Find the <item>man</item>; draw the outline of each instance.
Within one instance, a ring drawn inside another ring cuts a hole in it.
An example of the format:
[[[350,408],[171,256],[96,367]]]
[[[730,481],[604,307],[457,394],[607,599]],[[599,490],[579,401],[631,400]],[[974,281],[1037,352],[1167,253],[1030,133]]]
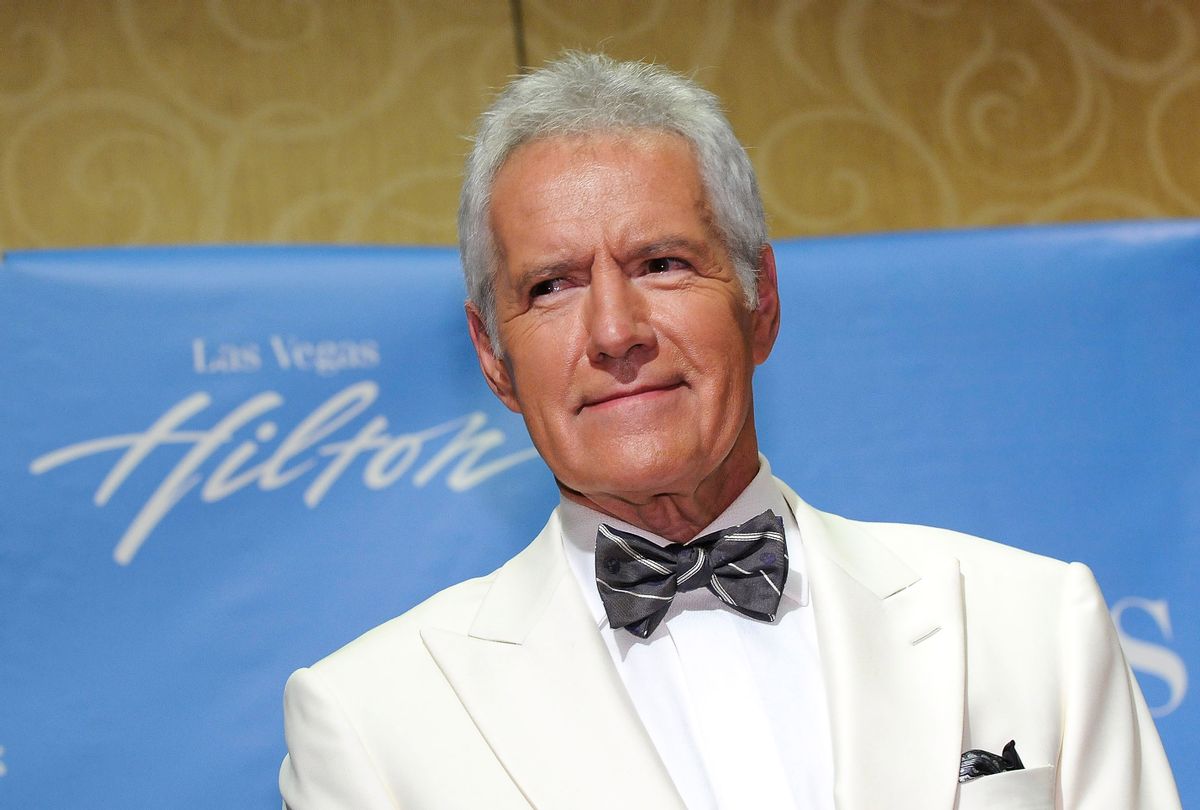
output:
[[[923,527],[858,523],[815,511],[771,475],[757,448],[751,377],[772,349],[781,319],[775,265],[750,164],[711,95],[664,69],[571,55],[511,84],[484,117],[466,172],[459,224],[469,295],[466,320],[483,372],[496,395],[522,418],[561,489],[561,504],[532,545],[492,575],[451,588],[290,679],[285,696],[288,747],[279,785],[293,808],[667,808],[806,808],[848,810],[968,808],[1177,808],[1179,804],[1163,751],[1089,571],[954,533]]]

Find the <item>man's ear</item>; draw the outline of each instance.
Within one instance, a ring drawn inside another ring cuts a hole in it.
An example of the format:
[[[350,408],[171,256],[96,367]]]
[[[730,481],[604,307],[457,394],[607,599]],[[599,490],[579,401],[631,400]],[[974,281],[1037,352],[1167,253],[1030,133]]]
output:
[[[468,302],[465,306],[469,335],[475,350],[481,370],[490,388],[505,406],[517,413],[521,412],[509,370],[503,359],[497,356],[493,348],[483,317],[472,303]]]
[[[752,314],[752,343],[754,360],[757,365],[766,361],[770,354],[779,331],[780,323],[780,304],[775,259],[772,247],[767,243],[760,252],[757,283],[757,293],[758,303]]]

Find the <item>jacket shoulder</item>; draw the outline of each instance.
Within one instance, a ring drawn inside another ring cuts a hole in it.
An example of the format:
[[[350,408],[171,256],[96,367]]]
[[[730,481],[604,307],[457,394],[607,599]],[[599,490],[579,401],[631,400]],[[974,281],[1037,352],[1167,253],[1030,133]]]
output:
[[[877,539],[898,556],[920,569],[922,562],[950,557],[958,560],[964,575],[1019,576],[1025,582],[1042,578],[1057,580],[1064,576],[1071,564],[1060,560],[987,539],[948,529],[913,524],[849,521]]]
[[[280,783],[286,802],[295,807],[467,807],[476,798],[472,784],[485,784],[493,794],[489,806],[524,806],[512,800],[515,790],[421,638],[424,629],[439,628],[466,633],[495,577],[496,573],[462,582],[439,592],[407,612],[372,629],[311,666],[293,673],[285,688],[284,713],[289,755],[281,768]],[[470,772],[475,780],[462,781],[461,773]]]

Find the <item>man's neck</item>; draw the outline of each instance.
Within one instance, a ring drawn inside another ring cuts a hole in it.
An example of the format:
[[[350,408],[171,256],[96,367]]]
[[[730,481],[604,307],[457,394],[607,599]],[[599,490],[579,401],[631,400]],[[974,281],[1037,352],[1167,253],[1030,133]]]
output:
[[[579,493],[559,484],[563,497],[670,541],[681,543],[692,540],[718,516],[725,511],[750,483],[758,472],[759,462],[756,448],[754,453],[734,456],[696,486],[686,491],[643,495],[639,494]]]

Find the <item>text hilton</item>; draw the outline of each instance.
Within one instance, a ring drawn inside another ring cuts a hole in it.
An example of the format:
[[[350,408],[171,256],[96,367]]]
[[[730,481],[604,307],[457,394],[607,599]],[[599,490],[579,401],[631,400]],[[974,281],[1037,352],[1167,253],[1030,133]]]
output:
[[[205,392],[193,393],[167,410],[143,432],[114,435],[79,442],[42,455],[30,463],[30,472],[36,476],[75,461],[106,452],[124,451],[95,490],[93,502],[102,508],[151,454],[170,444],[189,448],[143,504],[117,544],[112,555],[121,566],[130,562],[154,529],[187,493],[200,485],[199,496],[206,504],[218,501],[252,484],[265,491],[280,489],[312,473],[302,499],[309,508],[315,508],[352,463],[366,454],[362,482],[375,491],[391,485],[412,469],[411,484],[420,488],[453,463],[444,483],[453,491],[464,491],[536,455],[531,447],[486,461],[483,456],[506,442],[506,436],[497,428],[484,428],[487,418],[483,412],[471,412],[422,430],[396,435],[389,434],[387,417],[376,415],[363,422],[352,436],[330,442],[330,437],[360,417],[378,398],[378,384],[365,380],[348,387],[329,398],[296,425],[263,460],[253,464],[265,444],[281,433],[276,422],[261,418],[285,403],[278,392],[266,391],[249,398],[206,429],[184,429],[185,423],[211,406],[213,398]],[[427,441],[449,435],[448,442],[415,468]],[[200,469],[240,435],[254,437],[241,439],[204,477]]]

